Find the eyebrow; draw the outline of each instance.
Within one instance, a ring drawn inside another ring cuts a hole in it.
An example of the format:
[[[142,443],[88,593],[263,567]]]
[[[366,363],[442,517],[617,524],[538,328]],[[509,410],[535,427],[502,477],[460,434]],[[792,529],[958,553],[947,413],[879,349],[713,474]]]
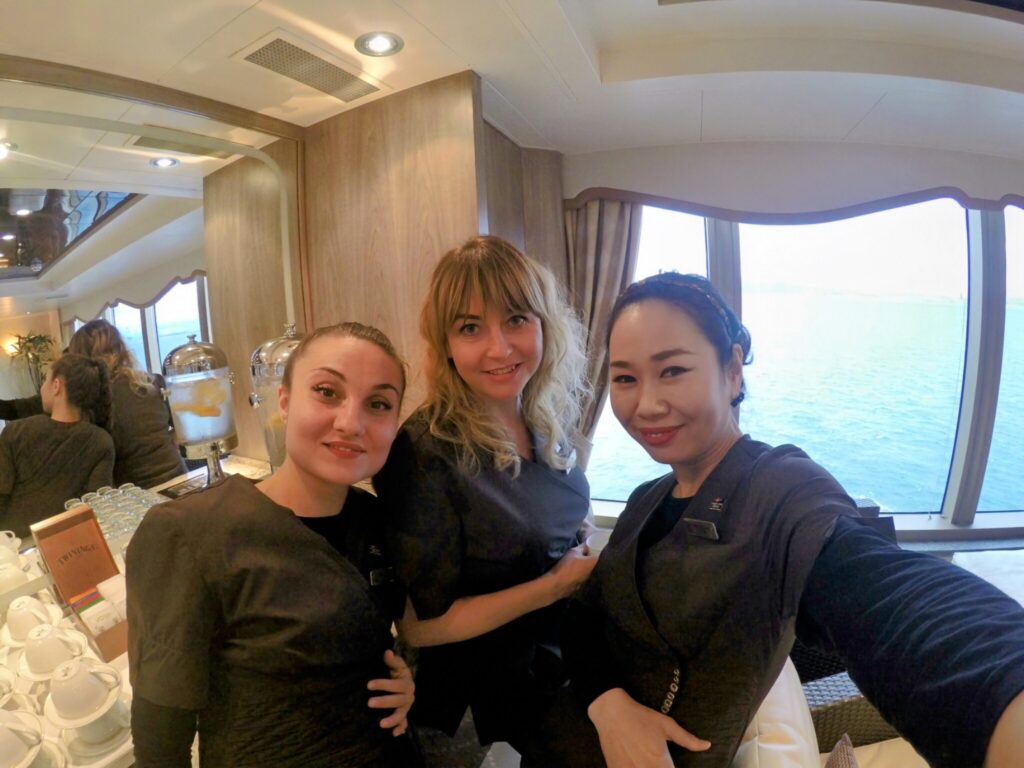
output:
[[[453,323],[457,322],[461,320],[482,320],[481,316],[473,314],[457,314],[453,319]]]
[[[675,348],[666,350],[653,354],[650,359],[655,362],[660,362],[672,357],[680,355],[690,355],[694,353],[683,348]],[[609,368],[627,368],[631,367],[629,362],[619,360],[609,362]]]
[[[336,377],[342,381],[347,383],[347,380],[343,373],[327,366],[322,366],[315,369],[314,372],[319,371],[326,372]],[[395,394],[401,396],[398,388],[392,384],[384,382],[373,386],[372,391],[390,390],[394,391]]]

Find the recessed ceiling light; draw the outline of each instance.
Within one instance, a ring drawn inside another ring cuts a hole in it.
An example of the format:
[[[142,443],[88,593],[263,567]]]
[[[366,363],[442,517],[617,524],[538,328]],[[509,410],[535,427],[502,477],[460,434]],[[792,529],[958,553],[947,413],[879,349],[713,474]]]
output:
[[[10,241],[15,239],[15,235],[13,234],[4,234],[0,239],[4,240],[5,241]]]
[[[161,157],[150,160],[150,165],[162,169],[167,169],[178,165],[180,163],[177,159],[169,157]]]
[[[15,211],[15,215],[24,217],[29,215],[33,212],[29,209],[22,208]]]
[[[357,51],[366,55],[380,57],[394,55],[404,48],[404,41],[398,35],[388,32],[372,32],[359,36],[354,44]]]

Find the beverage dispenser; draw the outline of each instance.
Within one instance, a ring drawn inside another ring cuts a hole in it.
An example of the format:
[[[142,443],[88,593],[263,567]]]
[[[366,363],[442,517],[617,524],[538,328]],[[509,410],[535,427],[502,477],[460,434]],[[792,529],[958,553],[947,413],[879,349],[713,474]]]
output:
[[[253,385],[253,391],[249,398],[250,404],[257,412],[263,432],[271,466],[274,471],[280,468],[285,458],[284,424],[280,410],[278,394],[287,361],[303,337],[297,335],[294,323],[286,323],[284,335],[266,341],[253,351],[250,361],[250,369]]]

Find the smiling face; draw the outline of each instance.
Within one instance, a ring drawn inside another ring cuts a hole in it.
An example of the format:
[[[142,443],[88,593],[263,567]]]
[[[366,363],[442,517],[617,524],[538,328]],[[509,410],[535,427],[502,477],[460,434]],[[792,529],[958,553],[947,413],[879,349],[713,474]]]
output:
[[[700,329],[686,313],[661,300],[653,299],[628,306],[620,314],[612,330],[609,345],[611,406],[616,417],[631,436],[644,447],[653,459],[672,466],[683,491],[697,490],[686,485],[699,484],[721,459],[740,435],[730,403],[739,393],[742,380],[742,352],[737,344],[730,359],[723,368],[714,348]]]
[[[517,401],[530,379],[540,366],[543,354],[543,331],[540,319],[533,313],[513,310],[498,311],[484,306],[480,297],[473,295],[463,313],[459,313],[449,328],[447,338],[448,351],[460,377],[474,394],[490,405],[503,406]]]
[[[397,431],[402,388],[402,373],[397,363],[376,344],[362,339],[335,335],[323,337],[312,342],[294,363],[289,388],[281,387],[279,403],[286,422],[285,438],[287,458],[307,479],[331,485],[351,485],[373,475],[383,466]]]

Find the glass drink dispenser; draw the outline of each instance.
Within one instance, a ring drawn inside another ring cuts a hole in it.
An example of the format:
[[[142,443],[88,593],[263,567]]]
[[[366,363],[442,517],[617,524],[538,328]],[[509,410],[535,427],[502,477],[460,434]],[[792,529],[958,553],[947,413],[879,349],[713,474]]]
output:
[[[271,467],[274,472],[281,467],[285,458],[285,429],[279,406],[278,390],[282,382],[286,362],[303,337],[297,335],[294,323],[286,323],[284,335],[265,342],[253,351],[250,361],[250,369],[253,385],[253,391],[249,398],[250,405],[256,410],[262,429]]]
[[[235,376],[228,370],[226,355],[213,344],[197,342],[194,335],[190,335],[187,343],[172,350],[163,360],[163,371],[166,382],[166,394],[172,415],[178,444],[182,446],[187,459],[206,459],[208,468],[207,486],[224,477],[219,458],[220,454],[234,449],[238,444],[233,413],[232,386]]]

